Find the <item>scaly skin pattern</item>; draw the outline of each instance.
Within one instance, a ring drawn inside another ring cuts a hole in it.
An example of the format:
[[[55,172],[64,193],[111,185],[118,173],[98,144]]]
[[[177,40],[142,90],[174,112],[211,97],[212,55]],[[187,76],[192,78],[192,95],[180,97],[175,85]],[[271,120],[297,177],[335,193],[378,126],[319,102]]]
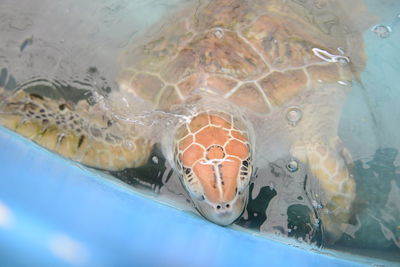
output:
[[[118,170],[130,167],[137,167],[143,165],[148,159],[152,145],[149,141],[129,130],[123,125],[98,111],[93,111],[91,106],[85,101],[74,104],[63,101],[48,98],[35,94],[30,94],[23,91],[20,91],[8,98],[6,102],[0,104],[0,124],[30,139],[39,144],[68,158],[96,168],[112,170]],[[0,92],[4,89],[0,88]]]
[[[342,21],[329,22],[338,31],[328,35],[329,29],[324,29],[322,25],[315,25],[306,20],[309,9],[291,1],[244,1],[221,0],[210,1],[199,7],[183,11],[184,16],[174,16],[173,22],[168,21],[162,25],[162,31],[157,33],[158,38],[145,39],[144,45],[131,45],[121,55],[122,71],[119,78],[119,82],[122,88],[162,109],[185,102],[195,89],[205,88],[239,106],[261,114],[267,114],[272,110],[280,107],[295,96],[313,88],[316,83],[328,83],[353,79],[353,74],[349,67],[333,61],[326,61],[312,52],[314,47],[333,55],[339,55],[338,46],[347,51],[351,50],[343,28]],[[352,55],[352,62],[362,66],[363,58],[362,39],[354,33],[354,40],[359,48]],[[320,11],[332,12],[333,8],[340,10],[332,1],[325,1],[333,4]]]
[[[303,162],[309,166],[311,174],[316,178],[322,191],[324,202],[320,213],[320,217],[323,223],[323,227],[325,231],[325,241],[331,243],[337,240],[345,230],[347,226],[346,224],[351,215],[351,211],[352,204],[355,198],[355,181],[349,170],[350,156],[345,148],[341,144],[339,138],[336,137],[329,140],[324,141],[320,140],[313,140],[313,142],[304,143],[298,142],[292,149],[292,154]]]

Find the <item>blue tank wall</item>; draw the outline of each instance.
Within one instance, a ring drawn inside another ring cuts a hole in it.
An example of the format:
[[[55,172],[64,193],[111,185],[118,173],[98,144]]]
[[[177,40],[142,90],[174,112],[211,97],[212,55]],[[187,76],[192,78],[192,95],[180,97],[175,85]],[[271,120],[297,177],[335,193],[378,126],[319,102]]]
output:
[[[246,233],[215,225],[195,216],[144,197],[97,175],[62,158],[52,154],[7,130],[0,128],[0,156],[1,168],[0,191],[0,257],[2,264],[16,266],[61,266],[65,265],[108,266],[283,266],[357,266],[356,262],[351,262],[297,248]]]

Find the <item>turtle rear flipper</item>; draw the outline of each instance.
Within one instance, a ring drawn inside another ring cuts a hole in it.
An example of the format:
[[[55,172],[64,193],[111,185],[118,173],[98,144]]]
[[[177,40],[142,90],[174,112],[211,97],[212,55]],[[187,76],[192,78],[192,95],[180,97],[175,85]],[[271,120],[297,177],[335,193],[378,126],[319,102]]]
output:
[[[351,174],[349,162],[351,156],[341,143],[338,136],[328,139],[320,138],[322,139],[304,140],[293,147],[292,152],[294,156],[298,158],[304,163],[308,164],[311,174],[315,178],[321,189],[312,194],[312,198],[320,200],[323,204],[320,208],[319,216],[323,224],[324,234],[324,238],[327,243],[334,243],[345,232],[348,225],[347,223],[352,214],[353,208],[353,204],[356,194],[356,187],[353,175]]]
[[[142,166],[147,160],[151,150],[151,142],[137,134],[132,128],[122,122],[110,119],[104,114],[95,110],[85,101],[79,101],[76,105],[60,100],[52,99],[20,90],[4,100],[0,107],[0,124],[28,138],[50,150],[76,161],[92,167],[110,170],[118,170],[126,168]]]

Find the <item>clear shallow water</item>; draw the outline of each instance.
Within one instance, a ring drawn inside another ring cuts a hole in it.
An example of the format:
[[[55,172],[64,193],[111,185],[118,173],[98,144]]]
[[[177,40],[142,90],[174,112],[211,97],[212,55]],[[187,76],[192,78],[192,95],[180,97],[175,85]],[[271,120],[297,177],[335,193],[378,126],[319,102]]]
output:
[[[116,87],[115,76],[118,70],[117,58],[121,48],[125,47],[131,39],[141,34],[164,13],[172,10],[182,2],[176,1],[129,1],[89,1],[82,3],[75,1],[64,1],[60,3],[40,1],[40,4],[28,1],[19,7],[13,1],[3,1],[0,16],[0,30],[3,37],[0,41],[0,68],[5,69],[15,78],[15,82],[7,74],[8,87],[12,88],[38,77],[58,82],[44,83],[51,89],[55,87],[65,96],[73,98],[82,97],[83,92],[94,91],[102,93]],[[400,27],[397,16],[400,11],[400,4],[394,1],[368,1],[370,11],[379,16],[377,23],[390,26],[392,31],[387,38],[381,38],[369,29],[365,31],[364,36],[368,59],[367,67],[362,75],[360,84],[355,82],[350,96],[347,100],[341,120],[340,135],[353,156],[355,177],[357,181],[356,213],[351,222],[353,226],[332,248],[376,257],[399,261],[400,183],[399,159],[397,155],[400,145],[398,130],[400,110],[397,103],[400,99],[398,71],[400,67],[400,55],[395,52],[399,49]],[[305,172],[289,173],[285,167],[287,158],[258,168],[256,178],[251,187],[251,198],[246,212],[236,225],[261,233],[290,237],[320,246],[323,242],[317,218],[309,215],[316,208],[303,186]],[[187,197],[176,176],[166,164],[159,150],[155,148],[154,155],[145,167],[117,172],[110,174],[135,187],[151,192],[165,201],[175,201],[176,205],[188,210],[192,209],[190,204],[186,203]],[[40,81],[41,87],[34,90],[44,90]]]

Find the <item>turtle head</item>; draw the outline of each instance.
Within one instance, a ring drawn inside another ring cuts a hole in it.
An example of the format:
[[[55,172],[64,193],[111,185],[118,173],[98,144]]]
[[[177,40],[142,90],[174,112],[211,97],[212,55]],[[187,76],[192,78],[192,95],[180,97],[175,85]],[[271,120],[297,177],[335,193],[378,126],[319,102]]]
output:
[[[181,179],[182,183],[200,214],[209,220],[220,225],[228,225],[232,223],[241,216],[247,204],[248,196],[248,190],[252,169],[250,145],[247,132],[236,127],[230,115],[223,116],[207,112],[198,114],[189,123],[185,124],[177,134],[175,160]]]
[[[196,208],[203,217],[217,224],[225,226],[231,224],[241,216],[247,204],[248,196],[248,183],[240,181],[238,181],[240,175],[238,172],[237,177],[232,177],[231,181],[227,182],[228,186],[225,186],[225,180],[231,179],[229,172],[234,173],[240,168],[240,165],[233,161],[227,160],[218,165],[209,165],[205,164],[201,167],[197,178],[200,182],[200,184],[187,184],[186,189],[191,197]],[[224,169],[228,174],[226,175],[222,174],[221,181],[216,181],[208,184],[200,181],[214,179],[214,174],[218,172],[218,169]],[[246,176],[245,180],[250,180]]]

